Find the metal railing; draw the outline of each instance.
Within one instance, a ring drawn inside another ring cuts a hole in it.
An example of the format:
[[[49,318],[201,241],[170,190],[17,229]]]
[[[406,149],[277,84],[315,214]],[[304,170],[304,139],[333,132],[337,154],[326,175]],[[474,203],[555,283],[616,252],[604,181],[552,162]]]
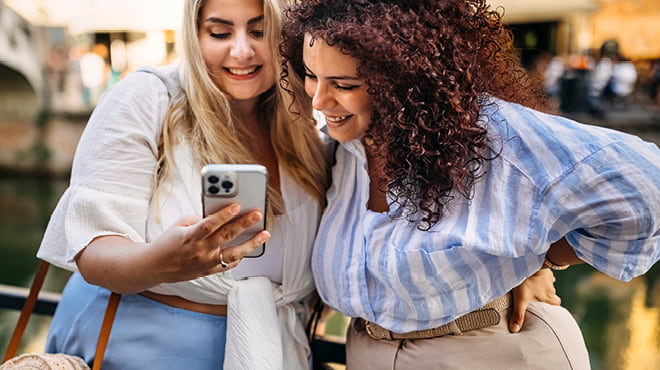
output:
[[[0,308],[9,309],[21,310],[26,300],[30,289],[1,284],[0,285]],[[53,315],[54,312],[61,295],[57,293],[42,291],[39,294],[33,313],[45,315]]]

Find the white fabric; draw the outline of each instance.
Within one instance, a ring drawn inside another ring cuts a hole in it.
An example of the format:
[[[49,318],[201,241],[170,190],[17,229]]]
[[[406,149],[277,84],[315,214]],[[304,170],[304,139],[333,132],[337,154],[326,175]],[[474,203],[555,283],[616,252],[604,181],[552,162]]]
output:
[[[594,96],[599,96],[603,91],[607,85],[609,81],[612,76],[613,70],[613,63],[611,59],[604,57],[598,61],[593,70],[591,74],[590,94]]]
[[[239,280],[246,277],[258,275],[267,277],[272,281],[278,283],[282,283],[284,250],[282,245],[281,234],[278,233],[271,236],[265,247],[263,255],[258,258],[244,258],[239,265],[229,271],[230,276],[235,280]]]
[[[637,79],[637,72],[633,63],[629,61],[620,61],[614,65],[612,73],[612,91],[618,96],[625,97],[631,94],[634,90]]]
[[[80,62],[81,79],[84,86],[89,88],[100,87],[104,83],[106,66],[105,60],[100,56],[90,51],[86,53],[81,57]]]
[[[225,357],[225,367],[239,369],[281,369],[282,359],[282,351],[275,350],[282,347],[281,337],[260,335],[264,332],[278,332],[279,328],[276,311],[272,304],[273,300],[272,291],[266,278],[262,277],[255,277],[241,281],[230,291],[229,300],[233,303],[228,312],[227,321],[227,326],[237,328],[234,335],[228,336],[226,345],[231,348],[241,348],[241,354],[235,351],[227,351]],[[267,326],[259,325],[249,318],[260,315],[264,317],[263,323]],[[239,313],[236,306],[240,306],[243,311]]]
[[[193,165],[190,145],[183,139],[174,152],[175,165],[157,197],[159,204],[152,204],[152,184],[157,155],[157,144],[169,100],[165,86],[155,75],[141,72],[129,75],[107,92],[93,113],[81,138],[74,161],[70,186],[65,192],[52,215],[37,256],[65,269],[77,271],[73,258],[94,238],[105,235],[120,235],[137,242],[153,241],[183,215],[201,215],[200,181],[199,169]],[[249,323],[253,327],[263,327],[258,337],[281,337],[281,348],[263,348],[257,353],[246,353],[243,348],[232,347],[234,340],[228,340],[225,354],[235,362],[226,365],[225,369],[245,369],[237,357],[247,361],[273,360],[247,358],[268,353],[280,353],[283,369],[302,369],[308,367],[309,350],[304,330],[304,307],[301,302],[314,288],[309,262],[320,211],[317,202],[297,184],[286,171],[280,170],[281,188],[287,213],[277,217],[276,227],[270,231],[281,244],[283,255],[282,284],[276,284],[264,279],[249,279],[244,283],[232,279],[228,273],[215,274],[190,281],[160,285],[150,290],[162,294],[176,295],[192,301],[210,304],[229,304],[227,339],[239,335],[243,327],[230,323]],[[228,300],[230,292],[233,298],[252,294],[260,303],[260,310],[277,312],[279,331],[266,314],[246,314],[252,307],[243,305],[244,299]],[[176,82],[176,69],[169,67],[160,71]],[[246,340],[258,342],[259,338],[251,336]],[[278,367],[271,362],[268,368]]]

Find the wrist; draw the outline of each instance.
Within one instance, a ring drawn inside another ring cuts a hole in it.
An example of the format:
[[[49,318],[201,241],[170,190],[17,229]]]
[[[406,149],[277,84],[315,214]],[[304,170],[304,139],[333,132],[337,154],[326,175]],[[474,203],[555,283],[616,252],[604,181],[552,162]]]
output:
[[[552,270],[566,270],[571,265],[558,265],[549,260],[547,257],[545,257],[543,263],[543,267],[546,267]]]

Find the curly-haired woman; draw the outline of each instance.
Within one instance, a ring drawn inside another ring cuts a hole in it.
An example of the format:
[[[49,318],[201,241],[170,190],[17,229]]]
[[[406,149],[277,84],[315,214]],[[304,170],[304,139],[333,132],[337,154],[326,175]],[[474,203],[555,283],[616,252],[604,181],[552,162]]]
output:
[[[562,307],[532,302],[522,331],[511,335],[506,328],[509,290],[544,265],[554,268],[583,261],[624,282],[647,271],[660,258],[660,151],[657,146],[623,133],[582,124],[542,112],[544,104],[539,87],[531,82],[510,51],[512,43],[499,14],[481,0],[305,0],[289,10],[281,50],[292,69],[285,68],[282,75],[303,77],[314,108],[324,114],[329,135],[339,141],[328,202],[315,243],[311,265],[321,297],[332,307],[353,318],[347,340],[347,366],[355,369],[468,368],[589,368],[588,354],[575,319]]]

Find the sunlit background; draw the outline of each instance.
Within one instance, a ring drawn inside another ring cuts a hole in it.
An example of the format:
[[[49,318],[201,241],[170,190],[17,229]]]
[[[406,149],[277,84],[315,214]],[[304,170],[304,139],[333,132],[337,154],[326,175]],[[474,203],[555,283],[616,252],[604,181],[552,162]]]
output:
[[[176,44],[182,5],[182,0],[0,0],[0,252],[0,285],[28,287],[38,264],[35,254],[52,209],[67,185],[73,154],[89,114],[104,91],[138,66],[166,64],[177,58]],[[491,5],[502,8],[505,21],[513,33],[523,66],[548,84],[548,92],[560,113],[588,123],[611,127],[638,135],[649,141],[660,143],[660,102],[653,97],[654,75],[660,67],[660,0],[490,0]],[[575,315],[585,336],[594,369],[660,369],[660,268],[657,264],[648,274],[629,283],[620,283],[586,266],[576,266],[557,274],[556,286],[565,306]],[[618,55],[632,62],[637,75],[633,91],[627,96],[608,102],[603,112],[595,112],[585,104],[586,79],[603,53],[605,42],[616,45]],[[41,351],[50,317],[37,317],[30,326],[22,351]],[[4,349],[17,318],[17,311],[0,309],[0,351]],[[45,289],[59,293],[68,275],[65,271],[55,270],[49,274]],[[336,315],[327,326],[328,333],[342,338],[345,319]],[[560,61],[556,92],[549,88],[550,61]]]

